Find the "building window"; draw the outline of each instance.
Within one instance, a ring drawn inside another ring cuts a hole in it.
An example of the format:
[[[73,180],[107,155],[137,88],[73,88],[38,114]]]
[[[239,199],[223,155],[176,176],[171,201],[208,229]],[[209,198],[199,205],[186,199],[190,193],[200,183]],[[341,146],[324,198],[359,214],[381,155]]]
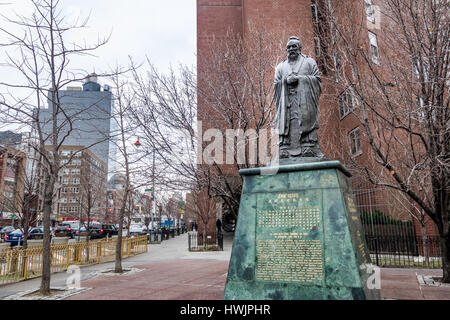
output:
[[[79,183],[80,185],[80,179],[78,178],[73,178],[72,180],[72,184],[78,185]]]
[[[74,153],[74,157],[80,158],[82,155],[82,151],[78,151]]]
[[[72,160],[72,165],[76,165],[77,166],[81,165],[81,160]]]
[[[312,13],[312,19],[314,24],[318,24],[318,10],[317,5],[316,3],[312,3],[311,5]]]
[[[365,4],[365,8],[367,20],[373,23],[375,23],[375,14],[373,5],[372,0],[364,0]]]
[[[69,207],[69,212],[72,213],[77,213],[79,211],[79,207]]]
[[[370,49],[372,57],[373,62],[377,64],[379,64],[379,53],[377,41],[377,38],[375,34],[369,31],[369,35]]]
[[[320,38],[316,36],[315,38],[314,36],[315,49],[316,55],[316,59],[318,59],[321,55],[321,45]]]
[[[67,213],[67,207],[60,207],[60,212],[63,213]]]
[[[78,201],[79,203],[78,198],[70,198],[70,201],[68,202],[73,203],[78,203]]]
[[[354,156],[358,155],[362,153],[360,135],[360,131],[359,127],[358,127],[350,131],[349,135],[350,149],[351,155]]]
[[[72,169],[71,172],[72,175],[79,175],[80,173],[80,169]]]
[[[62,180],[62,184],[68,184],[69,182],[69,178],[63,178]]]
[[[9,199],[13,199],[14,195],[12,192],[5,192],[3,193],[5,197]]]
[[[342,119],[353,111],[358,105],[359,104],[357,99],[351,87],[348,87],[339,97],[339,105],[340,119]]]
[[[70,156],[71,152],[72,151],[66,150],[64,150],[60,152],[61,156]]]
[[[65,203],[63,204],[67,203],[67,198],[61,198],[59,202],[61,203]]]

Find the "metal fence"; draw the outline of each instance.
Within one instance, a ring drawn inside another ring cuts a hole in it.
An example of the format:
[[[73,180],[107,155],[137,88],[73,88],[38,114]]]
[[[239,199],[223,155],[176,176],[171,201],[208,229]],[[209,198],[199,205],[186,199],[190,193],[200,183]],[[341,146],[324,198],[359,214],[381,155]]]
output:
[[[365,232],[366,240],[373,263],[383,267],[409,267],[432,268],[442,268],[442,263],[439,237],[427,235],[417,235],[412,220],[411,215],[407,208],[399,204],[392,195],[393,191],[385,188],[375,188],[356,190],[353,192],[358,209],[361,214],[361,221]]]
[[[198,233],[197,231],[192,231],[188,233],[188,243],[189,251],[223,251],[223,233],[208,234],[205,238],[202,233]]]
[[[441,268],[442,266],[439,237],[434,236],[430,236],[425,239],[414,237],[388,236],[366,236],[367,242],[373,263],[383,267],[405,267],[436,268]]]
[[[97,241],[82,242],[51,245],[50,253],[51,263],[51,273],[66,271],[70,265],[79,265],[96,264],[114,260],[115,256],[117,238],[111,238]],[[31,246],[26,249],[19,247],[14,247],[0,250],[0,284],[7,284],[41,276],[42,272],[42,265],[43,245]],[[147,252],[147,236],[139,236],[141,237],[122,238],[122,256],[123,258],[142,253]]]

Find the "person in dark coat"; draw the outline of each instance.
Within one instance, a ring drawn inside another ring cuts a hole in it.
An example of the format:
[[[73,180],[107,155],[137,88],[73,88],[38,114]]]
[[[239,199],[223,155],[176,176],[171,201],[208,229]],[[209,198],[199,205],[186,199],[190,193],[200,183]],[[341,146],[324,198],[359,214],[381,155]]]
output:
[[[218,233],[221,233],[222,229],[222,223],[219,217],[216,222],[216,225]]]

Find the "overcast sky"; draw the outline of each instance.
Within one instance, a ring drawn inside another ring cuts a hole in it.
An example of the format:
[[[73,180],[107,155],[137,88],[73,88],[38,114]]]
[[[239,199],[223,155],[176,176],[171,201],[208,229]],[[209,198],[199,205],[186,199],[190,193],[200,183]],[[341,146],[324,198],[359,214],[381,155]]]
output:
[[[85,18],[90,15],[89,28],[81,31],[76,40],[91,42],[96,40],[98,36],[103,37],[112,34],[109,43],[95,52],[97,58],[85,57],[75,60],[71,67],[83,69],[100,73],[108,70],[108,66],[121,65],[126,65],[130,54],[135,61],[144,61],[146,54],[160,71],[165,71],[171,64],[175,66],[181,63],[192,66],[196,64],[196,0],[131,0],[127,1],[111,0],[60,0],[61,7],[70,19],[80,15]],[[31,12],[30,0],[0,0],[0,12],[9,16],[15,12],[26,14]],[[0,50],[0,60],[4,61],[4,57]],[[2,70],[2,76],[11,77]]]

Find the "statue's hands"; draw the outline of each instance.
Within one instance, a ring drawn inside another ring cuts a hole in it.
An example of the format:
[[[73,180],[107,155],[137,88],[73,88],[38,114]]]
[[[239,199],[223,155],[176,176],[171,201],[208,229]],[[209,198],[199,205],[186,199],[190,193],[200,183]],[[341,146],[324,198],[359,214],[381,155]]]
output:
[[[300,77],[295,75],[291,75],[287,77],[287,83],[289,84],[293,84],[297,82],[298,82],[299,78]]]

